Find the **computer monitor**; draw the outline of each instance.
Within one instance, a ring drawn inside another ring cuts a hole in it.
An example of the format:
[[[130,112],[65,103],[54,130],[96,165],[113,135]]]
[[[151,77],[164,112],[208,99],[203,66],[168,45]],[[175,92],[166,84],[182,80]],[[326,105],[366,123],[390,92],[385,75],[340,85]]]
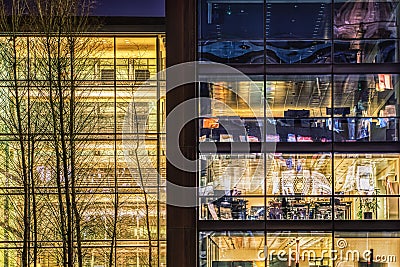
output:
[[[336,115],[343,115],[341,116],[349,115],[350,113],[350,107],[337,107],[333,109],[333,114]],[[328,115],[332,115],[332,108],[327,107],[326,110],[326,114]]]
[[[284,111],[284,117],[287,118],[300,118],[309,117],[310,115],[310,110],[292,110],[288,109],[290,110]]]

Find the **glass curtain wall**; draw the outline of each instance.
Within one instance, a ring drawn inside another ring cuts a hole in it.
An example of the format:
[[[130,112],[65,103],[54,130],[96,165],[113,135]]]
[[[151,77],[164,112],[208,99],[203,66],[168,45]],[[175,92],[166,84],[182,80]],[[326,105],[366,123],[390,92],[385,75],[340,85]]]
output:
[[[200,205],[199,220],[217,220],[221,219],[238,220],[363,220],[367,219],[382,220],[399,220],[399,184],[397,176],[399,172],[400,154],[381,154],[354,154],[333,153],[333,159],[331,153],[298,154],[300,153],[276,153],[272,155],[260,153],[242,154],[201,154],[200,157],[204,168],[201,172],[199,178],[200,189],[199,194]]]
[[[337,265],[358,266],[398,266],[398,233],[354,233],[334,230],[339,225],[350,225],[343,221],[352,220],[356,223],[367,220],[400,220],[399,191],[400,154],[389,146],[398,147],[399,129],[399,68],[395,63],[399,63],[399,31],[400,1],[348,0],[253,1],[201,0],[198,6],[198,59],[226,64],[244,72],[252,81],[244,81],[234,77],[219,77],[217,73],[203,74],[211,83],[199,85],[199,96],[211,98],[200,103],[199,125],[200,159],[198,179],[199,191],[198,224],[206,230],[199,232],[199,266],[332,266]],[[258,253],[265,248],[275,250],[307,251],[308,247],[318,255],[312,261],[294,257],[290,263],[277,260],[277,256],[260,258]],[[320,254],[325,248],[344,252],[345,248],[370,253],[370,257],[357,259],[350,263]],[[285,232],[289,226],[287,220],[296,228],[304,227],[304,221],[309,221],[310,232],[295,231]],[[330,222],[322,232],[312,232],[313,222]],[[238,143],[248,145],[248,152],[234,151],[235,146],[225,143]],[[248,231],[237,231],[243,220],[265,222],[262,226],[256,222],[248,222]],[[270,153],[263,150],[263,145],[276,142],[276,150]],[[282,232],[275,222],[282,220]],[[344,248],[338,242],[343,239],[346,243]],[[391,241],[381,243],[387,236]],[[210,231],[214,224],[218,231]]]
[[[1,38],[0,89],[0,111],[1,115],[0,146],[0,265],[7,267],[21,266],[21,257],[27,247],[31,265],[35,260],[37,266],[62,266],[65,246],[71,244],[77,259],[81,258],[83,266],[166,266],[166,215],[164,201],[165,162],[162,141],[164,137],[164,99],[160,85],[162,81],[157,79],[147,80],[165,67],[165,36],[156,34],[138,35],[130,34],[122,36],[107,35],[99,36],[85,36],[77,38],[74,54],[53,53],[63,40],[30,36],[19,36],[13,51],[8,37]],[[54,46],[45,46],[54,41]],[[139,149],[146,152],[137,153]]]
[[[314,231],[271,231],[267,233],[260,231],[232,231],[226,232],[208,231],[199,233],[200,249],[200,258],[201,266],[226,267],[281,266],[327,266],[368,266],[372,263],[373,265],[390,267],[399,266],[398,259],[398,248],[400,244],[399,232],[335,232],[333,236],[330,232]]]
[[[295,64],[314,63],[321,64],[344,63],[388,63],[399,62],[398,34],[398,1],[346,1],[342,0],[332,1],[321,0],[305,1],[250,1],[202,0],[199,4],[199,50],[199,59],[228,63]]]

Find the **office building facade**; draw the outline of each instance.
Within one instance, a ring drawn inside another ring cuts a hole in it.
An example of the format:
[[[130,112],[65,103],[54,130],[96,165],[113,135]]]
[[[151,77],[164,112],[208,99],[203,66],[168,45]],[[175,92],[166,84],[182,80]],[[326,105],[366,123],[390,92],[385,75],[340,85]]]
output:
[[[219,65],[198,64],[197,74],[202,83],[179,87],[167,97],[167,114],[181,103],[197,97],[209,98],[199,101],[198,109],[186,109],[198,118],[183,128],[180,143],[182,152],[187,158],[198,161],[197,173],[180,170],[167,160],[167,179],[176,184],[197,188],[197,207],[168,206],[168,264],[174,266],[398,266],[400,241],[399,204],[399,81],[399,1],[251,1],[199,0],[195,3],[167,1],[167,66],[194,60],[221,63],[240,71],[245,75],[228,73]]]
[[[166,67],[164,18],[95,18],[95,22],[104,25],[94,32],[76,33],[63,32],[59,35],[20,32],[2,33],[0,39],[1,67],[1,129],[0,220],[0,266],[166,266],[166,239],[165,176],[165,160],[162,142],[165,133],[163,129],[165,98],[160,91],[162,78],[147,80]]]

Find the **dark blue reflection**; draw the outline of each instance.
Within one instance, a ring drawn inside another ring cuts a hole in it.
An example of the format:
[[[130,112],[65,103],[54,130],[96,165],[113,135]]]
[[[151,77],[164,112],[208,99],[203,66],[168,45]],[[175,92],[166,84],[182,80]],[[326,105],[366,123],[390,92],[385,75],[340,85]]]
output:
[[[213,3],[203,0],[201,3],[200,26],[199,31],[201,40],[239,40],[244,39],[257,40],[263,40],[263,6],[262,2],[258,3],[233,4],[227,3]]]
[[[330,29],[331,23],[331,5],[323,2],[309,3],[268,3],[267,0],[266,9],[266,37],[274,39],[328,39],[331,35]]]
[[[256,3],[234,3],[227,1],[220,1],[202,0],[200,9],[199,42],[199,59],[225,63],[284,63],[288,64],[295,63],[331,63],[331,43],[325,40],[331,38],[331,4],[322,2],[312,3],[271,3],[260,1]],[[264,56],[264,34],[267,39],[266,53]]]
[[[331,63],[331,43],[328,41],[272,41],[267,42],[266,55],[266,63],[292,64],[293,63]],[[248,41],[232,41],[210,42],[203,42],[199,44],[200,60],[207,60],[225,63],[264,63],[264,55],[262,42],[253,42],[246,40]]]
[[[224,63],[264,63],[263,56],[263,41],[258,42],[254,41],[245,40],[243,41],[218,41],[202,42],[199,44],[200,60],[207,60]]]
[[[392,63],[396,62],[396,40],[376,40],[372,41],[360,40],[352,40],[350,41],[336,41],[334,47],[334,59],[335,63]]]
[[[199,24],[200,40],[263,40],[263,20],[264,6],[262,1],[255,3],[234,3],[227,1],[217,1],[203,0],[201,3],[200,26]],[[331,36],[331,8],[330,1],[325,2],[307,3],[271,3],[267,2],[265,6],[265,32],[267,38],[292,39],[329,39]]]
[[[285,63],[289,64],[296,63],[330,63],[331,53],[331,43],[327,41],[277,41],[273,42],[267,42],[267,63]]]

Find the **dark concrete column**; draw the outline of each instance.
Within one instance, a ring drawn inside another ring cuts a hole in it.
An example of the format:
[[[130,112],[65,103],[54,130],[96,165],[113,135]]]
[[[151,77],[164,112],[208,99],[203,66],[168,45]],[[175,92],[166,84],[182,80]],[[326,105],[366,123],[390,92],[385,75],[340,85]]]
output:
[[[192,61],[196,59],[196,28],[197,23],[196,12],[196,0],[166,0],[166,36],[167,58],[167,68],[180,63]],[[167,266],[174,267],[197,266],[197,243],[196,238],[197,234],[196,225],[197,221],[195,207],[179,207],[167,205]],[[190,99],[196,97],[196,89],[194,84],[189,84],[176,88],[171,92],[167,93],[166,99],[167,125],[167,159],[168,157],[168,128],[176,126],[167,122],[180,118],[169,118],[168,115],[178,104]],[[183,128],[180,134],[180,149],[186,158],[194,160],[197,158],[197,125],[193,120]],[[167,160],[167,180],[171,183],[188,187],[196,187],[196,173],[192,172],[188,172],[174,166]],[[184,112],[195,113],[195,106],[187,108]],[[168,205],[168,193],[172,191],[167,186],[167,203]]]

